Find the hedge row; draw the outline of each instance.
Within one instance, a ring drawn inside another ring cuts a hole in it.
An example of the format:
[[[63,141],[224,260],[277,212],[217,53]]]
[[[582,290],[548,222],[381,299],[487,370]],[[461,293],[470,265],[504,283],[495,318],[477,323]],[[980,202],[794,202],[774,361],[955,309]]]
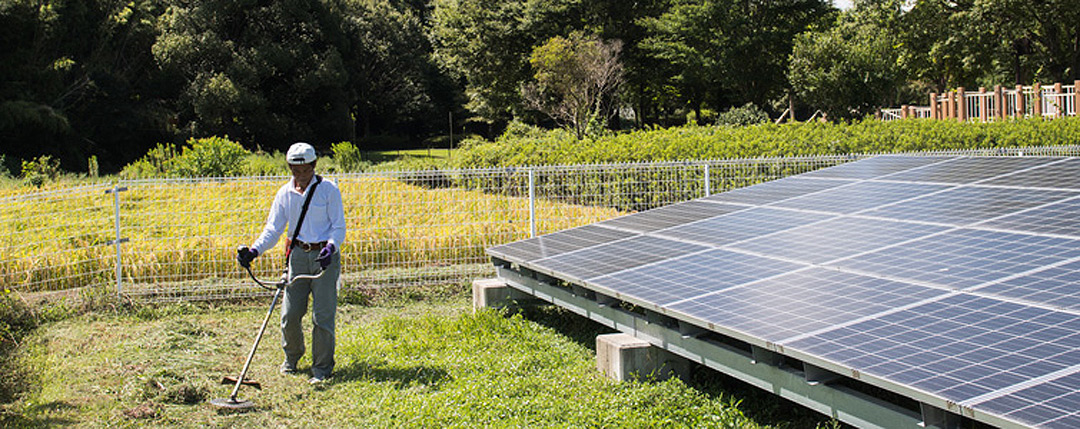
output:
[[[559,131],[543,132],[520,125],[510,127],[506,133],[495,141],[467,140],[455,157],[457,168],[482,168],[515,166],[699,160],[846,154],[1039,146],[1080,144],[1080,118],[1068,118],[1049,120],[1037,118],[986,124],[927,120],[910,120],[887,122],[867,120],[861,122],[836,124],[815,122],[788,124],[763,124],[741,127],[715,126],[687,126],[663,129],[650,129],[610,135],[577,141],[571,133]]]

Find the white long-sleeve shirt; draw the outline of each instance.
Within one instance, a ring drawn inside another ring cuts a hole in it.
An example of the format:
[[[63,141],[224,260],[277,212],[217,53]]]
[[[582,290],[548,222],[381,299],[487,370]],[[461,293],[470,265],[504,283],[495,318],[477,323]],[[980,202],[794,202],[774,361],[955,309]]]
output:
[[[296,240],[312,243],[326,241],[333,244],[339,249],[345,240],[346,230],[343,206],[340,190],[335,183],[324,178],[316,188],[298,236]],[[288,225],[289,236],[291,237],[294,226],[298,220],[305,199],[316,181],[314,177],[303,193],[296,192],[294,185],[295,179],[291,179],[277,191],[265,225],[261,234],[251,246],[261,255],[275,246]]]

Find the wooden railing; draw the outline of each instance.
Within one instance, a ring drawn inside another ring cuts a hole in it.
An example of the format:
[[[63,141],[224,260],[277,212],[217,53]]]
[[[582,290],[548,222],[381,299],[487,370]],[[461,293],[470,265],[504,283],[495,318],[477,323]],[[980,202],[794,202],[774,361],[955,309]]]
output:
[[[929,106],[914,106],[906,105],[899,108],[881,109],[879,117],[886,121],[913,118],[925,118],[977,122],[991,122],[1011,118],[1039,117],[1052,118],[1077,115],[1076,108],[1080,101],[1080,93],[1076,92],[1080,84],[1080,79],[1072,85],[1057,84],[1044,86],[1037,83],[1031,86],[1017,85],[1014,89],[996,86],[991,90],[981,86],[977,92],[971,92],[962,87],[941,94],[935,93],[929,94]]]

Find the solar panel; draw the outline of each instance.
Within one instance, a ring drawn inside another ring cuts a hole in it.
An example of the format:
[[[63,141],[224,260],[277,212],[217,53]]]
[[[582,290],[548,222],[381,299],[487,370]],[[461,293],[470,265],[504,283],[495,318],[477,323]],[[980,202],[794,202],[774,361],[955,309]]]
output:
[[[697,201],[689,201],[616,218],[611,220],[601,222],[596,225],[618,228],[643,233],[672,227],[724,214],[746,209],[745,206]]]
[[[1058,308],[1080,310],[1080,262],[1072,262],[1061,265],[1054,266],[1023,276],[991,284],[977,289],[978,293],[992,294]]]
[[[855,320],[929,298],[944,295],[946,291],[898,282],[819,268],[810,269],[768,279],[744,287],[720,289],[716,292],[673,303],[669,307],[693,317],[738,331],[757,336],[771,342],[776,342]]]
[[[948,227],[886,220],[851,217],[841,217],[734,244],[731,248],[758,254],[768,255],[779,258],[815,264],[819,264],[879,249],[888,244],[900,243],[946,231]]]
[[[842,214],[856,212],[892,203],[924,196],[947,189],[949,186],[923,184],[888,182],[860,182],[855,184],[830,189],[803,196],[784,200],[773,205],[777,207],[792,208]]]
[[[531,239],[493,247],[488,249],[489,254],[515,262],[530,261],[540,259],[580,249],[586,248],[631,237],[636,234],[592,225],[587,225],[582,227],[561,231]]]
[[[793,263],[716,249],[705,252],[681,257],[594,279],[591,283],[595,286],[646,302],[664,305],[737,286],[772,276],[783,274],[800,267]]]
[[[850,369],[901,395],[918,392],[1030,427],[1080,427],[1080,269],[1080,159],[1039,157],[920,157],[886,156],[867,159],[579,228],[489,249],[490,254],[604,294],[662,310],[662,314],[756,345],[792,352],[809,364]]]
[[[853,182],[849,181],[812,179],[796,176],[763,183],[749,187],[737,189],[712,195],[703,199],[707,201],[759,204],[778,201],[793,197],[807,194]]]
[[[961,402],[968,401],[1010,388],[1018,383],[1068,370],[1080,362],[1080,316],[1066,315],[1049,310],[961,293],[911,308],[901,310],[870,320],[838,328],[788,343],[786,347],[802,350],[856,368],[864,373],[890,379]],[[1049,330],[1046,340],[1038,340],[1028,335]]]
[[[878,216],[903,220],[929,222],[961,226],[992,219],[1058,201],[1077,196],[1078,192],[1052,190],[1001,188],[972,186],[948,190],[923,197],[871,210],[864,213],[869,216]]]
[[[1080,216],[1076,216],[1080,211],[1080,198],[1072,198],[1070,199],[982,222],[977,226],[1023,232],[1062,235],[1080,238]]]
[[[877,251],[830,263],[830,265],[856,272],[887,278],[907,280],[944,288],[961,289],[979,286],[985,283],[1033,271],[1054,264],[1080,257],[1080,240],[983,230],[958,229],[944,233],[882,249]]]
[[[611,242],[534,261],[535,266],[542,270],[558,273],[568,280],[583,280],[628,269],[653,262],[673,258],[690,253],[704,251],[707,247],[683,242],[647,236],[636,236],[629,239]]]
[[[838,178],[861,179],[872,179],[903,171],[952,159],[954,157],[929,157],[893,156],[885,155],[845,164],[834,167],[814,171],[798,176],[805,178]]]
[[[1080,417],[1080,373],[1073,373],[1042,383],[1038,383],[1009,394],[996,397],[979,403],[978,407],[1021,421],[1030,422],[1038,422],[1039,427],[1067,429],[1075,429]]]
[[[969,157],[967,158],[958,158],[900,172],[884,177],[890,180],[917,182],[925,182],[955,184],[967,184],[1000,176],[1019,172],[1051,162],[1056,159],[1050,158],[983,157]]]
[[[706,219],[653,233],[658,236],[674,238],[717,246],[736,242],[760,236],[801,226],[829,218],[825,215],[767,208],[755,208]]]
[[[1080,189],[1080,159],[1065,159],[1065,160],[1045,165],[1038,168],[1020,172],[987,181],[983,184],[992,185],[1017,186],[1028,188],[1038,188],[1069,189],[1073,190]]]

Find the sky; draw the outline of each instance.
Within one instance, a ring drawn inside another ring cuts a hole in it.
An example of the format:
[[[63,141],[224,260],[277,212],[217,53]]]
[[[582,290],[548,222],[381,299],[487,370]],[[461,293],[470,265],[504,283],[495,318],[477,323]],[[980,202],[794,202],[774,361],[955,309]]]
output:
[[[833,0],[833,2],[834,6],[842,10],[850,9],[852,6],[852,0]]]

